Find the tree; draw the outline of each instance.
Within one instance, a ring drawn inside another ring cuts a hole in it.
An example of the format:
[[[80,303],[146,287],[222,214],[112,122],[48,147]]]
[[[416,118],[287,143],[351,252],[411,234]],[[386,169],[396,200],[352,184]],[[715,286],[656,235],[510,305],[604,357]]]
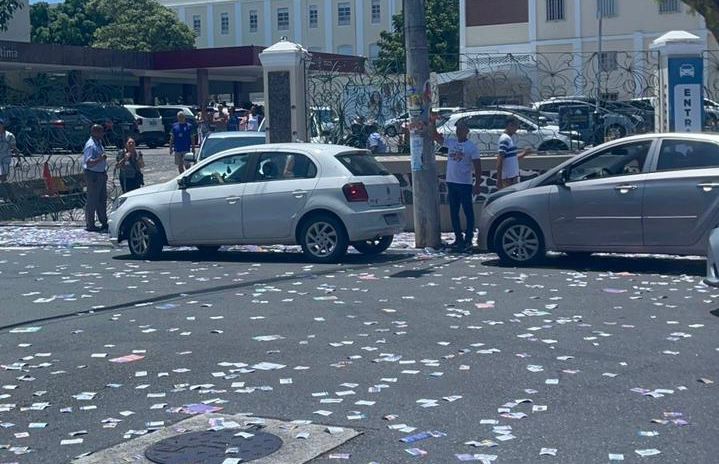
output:
[[[459,59],[459,9],[458,0],[427,0],[425,5],[430,63],[430,69],[434,72],[445,72],[457,70]],[[403,73],[405,69],[406,56],[405,52],[404,23],[404,17],[402,13],[392,16],[393,32],[383,31],[378,42],[379,50],[379,57],[374,63],[381,71]]]
[[[712,34],[719,42],[719,0],[684,0],[685,3],[704,17],[706,21],[707,28]]]
[[[40,43],[52,43],[145,52],[193,48],[195,40],[194,32],[179,20],[172,11],[161,5],[155,0],[67,0],[52,9],[45,3],[39,3],[31,6],[32,41]]]
[[[23,7],[22,3],[18,0],[0,0],[0,31],[6,31],[7,29],[8,23],[12,18],[15,12]]]

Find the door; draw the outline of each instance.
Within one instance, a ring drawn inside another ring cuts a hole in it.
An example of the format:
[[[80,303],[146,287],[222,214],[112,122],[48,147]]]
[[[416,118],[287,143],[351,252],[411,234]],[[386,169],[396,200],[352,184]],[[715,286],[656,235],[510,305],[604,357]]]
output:
[[[316,164],[309,158],[302,154],[286,152],[265,152],[260,155],[251,181],[246,186],[243,198],[243,229],[245,238],[261,240],[286,239],[294,236],[293,225],[313,191],[318,181],[318,170]]]
[[[653,246],[688,246],[696,244],[706,238],[719,219],[719,145],[714,143],[694,140],[667,139],[662,141],[660,150],[657,156],[656,167],[649,176],[645,187],[644,200],[644,230],[645,244]],[[703,253],[706,244],[701,242],[699,248]]]
[[[211,243],[234,243],[242,239],[242,199],[251,154],[240,154],[223,157],[195,170],[185,177],[186,187],[173,193],[170,209],[170,223],[172,231],[173,242],[187,245]]]
[[[643,141],[616,145],[583,158],[569,167],[568,180],[564,186],[560,186],[550,194],[550,212],[552,235],[555,242],[559,247],[593,247],[598,250],[604,247],[629,247],[642,245],[642,198],[645,179],[647,175],[642,173],[654,141]]]

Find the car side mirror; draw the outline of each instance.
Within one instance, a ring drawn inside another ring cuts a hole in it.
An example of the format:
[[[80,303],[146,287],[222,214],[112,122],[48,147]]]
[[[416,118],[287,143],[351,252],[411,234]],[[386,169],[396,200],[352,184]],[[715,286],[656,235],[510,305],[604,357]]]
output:
[[[562,186],[566,186],[566,185],[570,180],[570,170],[568,169],[562,169],[558,172],[557,177],[558,181],[558,185]]]
[[[194,153],[190,152],[187,152],[183,157],[183,159],[184,163],[189,164],[193,164],[195,161],[195,157]]]
[[[177,181],[179,188],[183,190],[187,188],[189,184],[188,177],[184,176],[179,178],[178,177]]]

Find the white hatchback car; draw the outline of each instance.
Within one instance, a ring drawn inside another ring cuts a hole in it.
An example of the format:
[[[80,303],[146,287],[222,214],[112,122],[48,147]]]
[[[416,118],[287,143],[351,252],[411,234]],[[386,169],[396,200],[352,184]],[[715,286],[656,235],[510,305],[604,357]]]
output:
[[[317,262],[334,262],[343,257],[349,245],[366,254],[379,254],[390,246],[394,235],[404,230],[404,209],[399,182],[367,151],[344,146],[291,143],[287,144],[266,144],[227,150],[202,161],[172,181],[128,192],[117,200],[109,218],[110,237],[117,244],[127,239],[131,255],[144,259],[157,258],[165,245],[178,246],[196,246],[203,252],[214,253],[223,245],[250,244],[299,244],[308,258]]]
[[[154,107],[138,105],[125,105],[125,108],[129,110],[135,118],[139,132],[139,137],[138,144],[145,144],[151,149],[163,146],[166,142],[166,137],[160,112]]]

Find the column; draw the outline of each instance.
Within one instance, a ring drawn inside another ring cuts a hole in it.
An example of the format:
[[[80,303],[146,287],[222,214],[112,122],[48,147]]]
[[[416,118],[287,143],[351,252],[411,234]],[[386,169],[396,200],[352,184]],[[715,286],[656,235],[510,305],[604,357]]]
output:
[[[186,10],[184,6],[179,6],[177,12],[179,21],[185,24],[188,24],[186,14]]]
[[[364,33],[365,26],[364,15],[364,0],[355,0],[354,14],[355,22],[355,40],[356,44],[355,49],[355,55],[360,56],[364,56],[365,52]]]
[[[272,36],[272,30],[273,20],[272,15],[271,0],[264,0],[263,9],[264,38],[265,41],[264,46],[269,47],[273,43]]]
[[[293,9],[294,16],[292,29],[294,32],[294,42],[301,44],[303,40],[303,19],[302,0],[294,0]]]
[[[465,69],[467,63],[465,58],[463,55],[466,50],[466,0],[459,0],[459,12],[460,16],[459,21],[460,21],[459,28],[460,33],[459,50],[460,55],[459,60],[459,69]],[[391,20],[390,23],[391,26]]]
[[[241,82],[235,81],[231,84],[233,84],[233,103],[235,108],[239,108],[242,103],[244,102],[242,90],[242,86]]]
[[[268,124],[268,133],[269,143],[282,143],[298,141],[308,141],[306,112],[306,105],[305,60],[309,57],[307,51],[299,45],[288,41],[281,41],[262,51],[259,57],[263,68],[265,96],[265,111]]]
[[[537,0],[529,0],[528,7],[528,32],[530,47],[533,51],[536,51],[537,29]]]
[[[207,11],[207,23],[205,28],[207,36],[207,45],[209,49],[214,47],[214,3],[208,3],[206,13]]]
[[[148,105],[152,105],[154,104],[152,92],[152,81],[151,77],[147,76],[140,76],[140,90],[141,104]]]
[[[651,48],[660,52],[659,93],[658,98],[656,126],[657,132],[701,132],[703,128],[704,110],[703,100],[704,86],[704,62],[702,54],[703,42],[698,36],[685,31],[672,31],[653,41]]]
[[[242,16],[242,10],[240,1],[236,0],[234,6],[234,11],[235,23],[234,27],[235,33],[235,46],[242,46],[242,26],[244,23],[244,19]]]
[[[197,69],[197,103],[201,108],[205,108],[209,102],[209,75],[207,69]]]
[[[334,10],[334,5],[332,0],[324,0],[325,8],[321,10],[320,9],[321,13],[324,17],[325,48],[325,53],[335,53],[333,36],[334,20],[333,22]]]

